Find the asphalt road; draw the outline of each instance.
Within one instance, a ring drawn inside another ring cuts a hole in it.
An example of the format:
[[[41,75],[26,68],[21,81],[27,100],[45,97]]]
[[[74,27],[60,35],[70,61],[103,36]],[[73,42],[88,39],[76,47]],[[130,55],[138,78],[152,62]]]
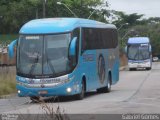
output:
[[[30,98],[25,98],[13,97],[5,99],[0,99],[0,113],[5,113],[3,112],[12,113],[16,113],[35,114],[44,113],[47,107],[56,110],[59,105],[60,110],[65,113],[76,114],[98,114],[96,113],[103,114],[112,114],[141,113],[160,113],[160,63],[154,61],[152,71],[141,70],[135,71],[128,71],[126,67],[126,69],[120,72],[120,79],[118,83],[116,85],[112,86],[112,92],[108,93],[99,94],[93,91],[94,92],[87,93],[86,97],[82,100],[74,100],[73,98],[69,97],[63,97],[55,101],[53,99],[49,99],[47,102],[42,104],[38,103],[33,103],[28,99]]]

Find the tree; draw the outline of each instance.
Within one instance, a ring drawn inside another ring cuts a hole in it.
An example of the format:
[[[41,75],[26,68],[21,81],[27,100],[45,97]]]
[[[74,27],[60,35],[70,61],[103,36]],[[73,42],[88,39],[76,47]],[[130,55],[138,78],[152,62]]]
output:
[[[160,23],[150,22],[149,22],[145,24],[137,25],[133,26],[127,29],[126,31],[130,31],[126,36],[123,41],[127,41],[129,37],[133,37],[137,36],[144,37],[149,37],[150,39],[150,40],[152,47],[152,52],[153,56],[158,56],[160,57],[160,34],[159,35],[160,31]],[[146,21],[150,21],[150,17],[149,19]]]
[[[142,22],[141,18],[143,17],[142,13],[141,15],[136,14],[138,13],[129,14],[129,15],[124,13],[124,12],[113,11],[113,13],[117,16],[117,20],[113,21],[113,25],[114,24],[118,27],[120,27],[122,24],[127,23],[131,26],[138,25],[136,24],[141,24],[141,20]]]
[[[18,33],[19,30],[22,25],[28,21],[37,18],[43,18],[43,1],[45,0],[1,0],[0,3],[0,16],[3,16],[3,19],[0,19],[0,33]],[[104,9],[98,9],[102,7],[99,7],[104,4],[104,1],[102,0],[63,0],[63,3],[67,5],[78,17],[86,18],[94,11],[93,16],[92,14],[91,19],[99,20],[100,21],[107,22],[105,18],[108,14],[109,15],[108,11]],[[57,5],[57,2],[60,0],[47,0],[46,5],[45,3],[46,9],[46,17],[73,17],[73,16],[70,12],[65,6],[61,5]]]

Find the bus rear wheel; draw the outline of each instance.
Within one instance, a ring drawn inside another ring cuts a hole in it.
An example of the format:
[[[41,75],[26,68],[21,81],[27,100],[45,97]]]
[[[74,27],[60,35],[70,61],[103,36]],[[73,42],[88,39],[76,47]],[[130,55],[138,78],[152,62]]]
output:
[[[136,71],[136,68],[129,68],[129,71]]]
[[[151,70],[151,67],[147,67],[146,70]]]
[[[82,100],[84,98],[85,94],[85,86],[84,81],[82,81],[81,86],[81,92],[75,96],[77,100]]]
[[[102,88],[97,89],[97,92],[100,93],[107,93],[111,91],[111,75],[108,75],[108,79],[107,86]]]
[[[111,75],[108,75],[108,81],[106,89],[106,92],[110,92],[111,90],[111,83],[112,79],[111,81]]]

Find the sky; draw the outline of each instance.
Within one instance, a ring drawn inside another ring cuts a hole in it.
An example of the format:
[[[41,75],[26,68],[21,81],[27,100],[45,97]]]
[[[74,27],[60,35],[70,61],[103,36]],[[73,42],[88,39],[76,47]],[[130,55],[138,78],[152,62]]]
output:
[[[126,13],[126,14],[130,14],[135,13],[142,14],[146,15],[143,17],[147,18],[152,17],[160,17],[160,0],[107,0],[107,1],[109,4],[109,9],[117,10],[118,11],[122,11]]]

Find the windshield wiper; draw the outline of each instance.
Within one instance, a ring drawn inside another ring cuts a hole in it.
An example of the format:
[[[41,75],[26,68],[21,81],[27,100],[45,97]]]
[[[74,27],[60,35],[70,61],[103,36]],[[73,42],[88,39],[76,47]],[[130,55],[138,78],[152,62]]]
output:
[[[34,59],[34,61],[29,72],[30,75],[32,75],[32,73],[36,66],[39,60],[39,55],[38,53]]]
[[[135,58],[138,57],[139,51],[137,50],[136,54],[134,56],[134,60],[138,60]]]
[[[53,65],[48,57],[48,54],[46,52],[46,61],[50,68],[52,72],[52,74],[55,74],[55,70]]]

